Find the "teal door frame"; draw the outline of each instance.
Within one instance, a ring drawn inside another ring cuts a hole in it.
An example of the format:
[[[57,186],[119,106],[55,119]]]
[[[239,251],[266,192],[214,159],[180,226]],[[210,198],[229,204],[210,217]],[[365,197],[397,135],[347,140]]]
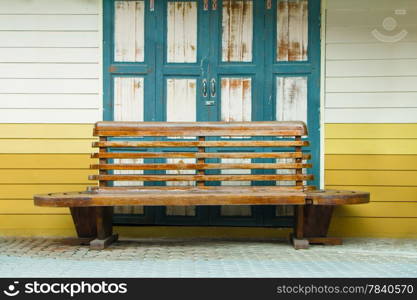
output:
[[[114,62],[114,0],[103,0],[103,120],[113,120],[113,81],[115,77],[144,77],[144,114],[144,121],[164,121],[166,116],[164,78],[174,75],[178,77],[197,78],[197,121],[214,121],[220,119],[220,88],[215,96],[213,105],[205,106],[205,101],[200,96],[202,79],[215,78],[219,88],[221,76],[252,77],[252,98],[258,102],[252,104],[252,120],[275,120],[275,105],[276,83],[276,76],[300,76],[307,77],[309,137],[311,144],[307,150],[312,153],[315,179],[309,183],[319,186],[320,178],[320,34],[320,0],[309,0],[308,37],[308,60],[295,62],[277,62],[275,55],[276,43],[275,22],[277,1],[272,1],[272,9],[264,9],[265,1],[254,1],[254,19],[253,63],[221,63],[221,0],[218,0],[218,7],[216,11],[199,9],[198,16],[199,23],[198,44],[197,63],[193,65],[187,64],[166,64],[165,58],[166,24],[166,1],[154,1],[154,10],[150,10],[150,0],[145,0],[145,28],[150,28],[154,30],[145,30],[145,63]],[[218,207],[197,207],[196,217],[166,216],[164,207],[145,207],[144,215],[131,215],[115,216],[115,223],[120,224],[202,225],[249,226],[267,226],[292,227],[293,217],[276,217],[274,206],[253,206],[251,217],[225,217],[220,215]],[[199,0],[201,7],[203,1]]]

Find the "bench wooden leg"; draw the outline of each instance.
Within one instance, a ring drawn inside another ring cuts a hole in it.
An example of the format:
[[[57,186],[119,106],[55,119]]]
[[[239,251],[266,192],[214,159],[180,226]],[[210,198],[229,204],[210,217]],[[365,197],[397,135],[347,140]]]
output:
[[[95,207],[96,213],[95,217],[97,230],[97,235],[96,239],[92,240],[90,243],[90,249],[95,250],[101,250],[105,248],[118,239],[118,235],[113,233],[112,229],[112,225],[113,207],[108,206],[108,207]]]
[[[71,241],[72,244],[89,245],[90,241],[94,239],[97,235],[96,218],[96,211],[94,207],[71,207],[70,210],[78,238],[75,240]]]
[[[304,236],[309,240],[310,244],[338,245],[342,245],[342,239],[335,237],[327,237],[328,229],[330,224],[334,206],[330,206],[320,205],[317,206],[313,205],[308,205],[304,207]]]
[[[296,250],[301,249],[308,249],[309,247],[309,240],[304,237],[304,206],[302,205],[297,205],[299,206],[295,206],[295,221],[294,232],[290,237],[291,243],[292,241],[293,246]]]

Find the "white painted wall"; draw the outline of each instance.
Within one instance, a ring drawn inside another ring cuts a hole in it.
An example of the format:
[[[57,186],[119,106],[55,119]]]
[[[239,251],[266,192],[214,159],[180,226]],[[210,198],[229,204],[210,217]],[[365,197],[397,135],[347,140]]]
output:
[[[0,123],[92,123],[102,118],[101,108],[102,104],[101,87],[101,59],[102,13],[101,0],[1,0],[0,5]]]
[[[325,123],[412,123],[417,122],[417,22],[417,0],[327,0],[326,27]],[[375,29],[388,36],[393,36],[407,29],[407,34],[401,41],[393,43],[380,41],[371,33]],[[399,25],[391,32],[383,27],[383,23],[386,17],[393,17]],[[394,10],[403,10],[405,14],[396,14]]]

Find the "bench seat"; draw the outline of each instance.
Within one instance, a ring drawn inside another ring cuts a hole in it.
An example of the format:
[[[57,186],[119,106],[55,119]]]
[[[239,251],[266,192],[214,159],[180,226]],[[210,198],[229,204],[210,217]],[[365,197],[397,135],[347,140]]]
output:
[[[303,122],[258,121],[254,122],[97,122],[93,134],[99,138],[92,145],[99,150],[91,155],[95,162],[90,166],[92,173],[88,178],[94,182],[85,192],[54,193],[34,196],[35,206],[69,207],[79,238],[92,239],[89,246],[94,249],[103,249],[118,238],[112,231],[114,207],[127,206],[208,206],[231,205],[290,205],[294,207],[292,241],[295,248],[307,248],[309,243],[340,244],[340,239],[327,237],[333,207],[339,205],[369,203],[369,193],[353,191],[319,190],[314,186],[314,175],[308,172],[314,167],[310,160],[316,145],[311,146],[307,136],[307,127]],[[261,226],[273,226],[265,220]]]
[[[126,190],[125,188],[101,190],[96,190],[81,192],[55,193],[44,195],[35,195],[34,197],[36,206],[63,207],[115,206],[130,206],[134,205],[155,206],[176,206],[199,205],[304,205],[308,204],[321,205],[341,205],[367,203],[369,200],[369,193],[353,191],[319,190],[306,191],[286,190],[279,187],[268,187],[215,186],[211,187],[165,187],[164,189],[152,187]]]

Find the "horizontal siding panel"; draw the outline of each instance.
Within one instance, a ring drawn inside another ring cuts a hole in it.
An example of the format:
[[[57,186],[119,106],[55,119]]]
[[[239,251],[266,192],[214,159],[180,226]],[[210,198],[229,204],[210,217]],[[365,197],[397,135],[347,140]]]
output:
[[[326,44],[326,60],[337,60],[380,59],[413,59],[417,58],[417,42],[409,43],[402,42],[394,43],[382,43],[378,41],[374,41],[370,43],[338,44]]]
[[[44,207],[39,207],[34,205],[34,202],[31,198],[26,200],[0,200],[0,215],[11,214],[15,214],[34,215],[32,214],[39,215],[46,215],[50,214],[54,215],[58,214],[69,215],[70,213],[68,208]]]
[[[82,191],[86,190],[87,186],[96,185],[92,182],[88,184],[1,184],[0,193],[0,199],[8,199],[6,200],[15,199],[30,199],[36,194],[42,194],[60,192],[71,192]]]
[[[335,210],[334,216],[345,217],[373,217],[396,218],[417,218],[417,201],[415,202],[379,202],[371,203],[360,205],[352,205],[338,206]]]
[[[329,10],[336,9],[348,9],[352,10],[367,9],[375,9],[375,8],[383,10],[390,9],[394,10],[399,8],[404,9],[417,9],[417,4],[415,0],[398,0],[394,1],[388,0],[365,0],[367,1],[359,0],[348,0],[350,1],[342,0],[331,0],[327,2],[327,7]]]
[[[384,32],[383,25],[384,19],[388,16],[394,17],[398,23],[400,29],[415,25],[415,17],[417,13],[417,9],[408,9],[406,15],[397,15],[393,14],[393,10],[402,8],[400,3],[389,8],[382,9],[378,6],[371,7],[364,9],[353,9],[355,10],[348,9],[330,10],[326,19],[326,24],[328,27],[337,26],[356,26],[354,27],[363,26],[374,27]],[[350,4],[349,7],[353,7]]]
[[[328,108],[398,108],[417,108],[417,92],[369,92],[367,93],[327,93],[325,99],[325,107]]]
[[[371,139],[378,138],[386,138],[409,139],[417,139],[417,124],[394,124],[389,124],[325,124],[325,139],[336,138],[340,139],[347,138],[367,138]]]
[[[0,5],[0,14],[69,14],[97,14],[99,7],[99,0],[70,0],[72,1],[64,0],[29,0],[31,1],[23,0],[15,0],[11,1],[7,1],[7,5]]]
[[[0,26],[1,30],[10,30],[14,31],[21,30],[35,31],[50,30],[74,31],[78,30],[83,31],[88,30],[93,31],[93,30],[97,31],[99,23],[98,16],[97,14],[93,15],[78,15],[73,14],[61,15],[48,15],[42,14],[34,15],[14,15],[3,15],[0,19]]]
[[[325,139],[325,148],[326,154],[417,154],[417,140],[407,139]]]
[[[21,64],[26,63],[93,63],[99,63],[100,59],[100,51],[98,47],[86,48],[77,48],[73,47],[69,48],[32,48],[28,47],[22,48],[9,48],[0,48],[0,63],[17,63]],[[78,75],[82,75],[81,71]]]
[[[330,189],[353,190],[357,190],[362,191],[369,192],[371,196],[371,202],[417,202],[417,187],[391,186],[358,186],[338,185],[334,185],[326,184],[326,188]]]
[[[102,99],[99,95],[93,94],[3,94],[1,97],[0,108],[17,109],[23,109],[25,108],[32,109],[97,109],[96,110],[101,108]]]
[[[0,63],[0,79],[5,78],[14,78],[45,79],[51,78],[54,79],[75,79],[80,78],[95,79],[99,78],[99,64],[59,64],[55,63],[51,64],[35,64],[13,63]]]
[[[75,138],[73,139],[82,138],[92,138],[94,124],[75,124],[77,125],[69,124],[0,124],[0,138],[12,138],[16,139],[21,138]]]
[[[369,218],[355,217],[336,217],[332,219],[329,231],[329,236],[356,237],[392,238],[417,238],[417,218],[375,218],[367,217]]]
[[[325,169],[330,170],[417,170],[417,155],[338,155],[331,155],[327,154],[325,157]]]
[[[363,78],[348,77],[344,78],[326,78],[326,92],[371,92],[402,92],[406,91],[415,92],[417,91],[417,77],[377,77]]]
[[[417,123],[417,108],[373,108],[369,109],[365,108],[348,109],[330,108],[326,108],[325,113],[325,122],[328,123]],[[352,93],[352,98],[354,95]]]
[[[96,173],[94,170],[72,170],[68,169],[62,170],[42,170],[38,169],[24,170],[8,170],[0,169],[0,183],[5,184],[73,184],[84,184],[91,183],[95,184],[95,182],[87,180],[89,175]]]
[[[325,170],[325,175],[326,179],[325,181],[327,185],[355,185],[359,186],[363,185],[388,186],[413,186],[417,187],[417,171],[400,171],[360,170]]]
[[[3,93],[61,93],[65,94],[82,93],[88,93],[93,94],[98,93],[99,89],[99,79],[51,79],[47,80],[41,79],[0,79],[0,94]]]
[[[326,64],[326,77],[340,77],[383,76],[417,76],[417,59],[406,59],[402,60],[354,60],[332,61],[328,61]]]
[[[102,113],[100,109],[0,109],[0,122],[9,123],[93,123],[102,120]]]
[[[93,150],[91,146],[93,139],[82,139],[84,140],[74,139],[69,140],[63,139],[37,139],[0,139],[0,153],[68,153],[91,153]]]
[[[90,154],[0,154],[0,159],[2,162],[0,166],[0,169],[79,169],[84,168],[88,169],[90,166],[90,164],[96,163],[98,160],[90,158]]]
[[[99,47],[101,38],[99,33],[96,31],[76,32],[52,31],[11,31],[0,31],[0,47],[78,47]]]
[[[71,216],[69,215],[0,215],[0,229],[19,229],[23,230],[23,235],[25,230],[32,231],[38,229],[42,230],[37,232],[38,235],[42,235],[44,231],[48,231],[50,229],[70,229],[74,228]]]
[[[375,26],[351,26],[347,27],[341,26],[328,26],[326,29],[326,43],[339,43],[343,44],[352,43],[368,43],[379,42],[379,40],[374,36],[372,32],[376,29]],[[407,30],[408,34],[404,36],[401,42],[417,42],[417,25],[408,26],[403,30]],[[387,36],[391,36],[391,34],[386,34]],[[356,12],[352,12],[353,15]]]

